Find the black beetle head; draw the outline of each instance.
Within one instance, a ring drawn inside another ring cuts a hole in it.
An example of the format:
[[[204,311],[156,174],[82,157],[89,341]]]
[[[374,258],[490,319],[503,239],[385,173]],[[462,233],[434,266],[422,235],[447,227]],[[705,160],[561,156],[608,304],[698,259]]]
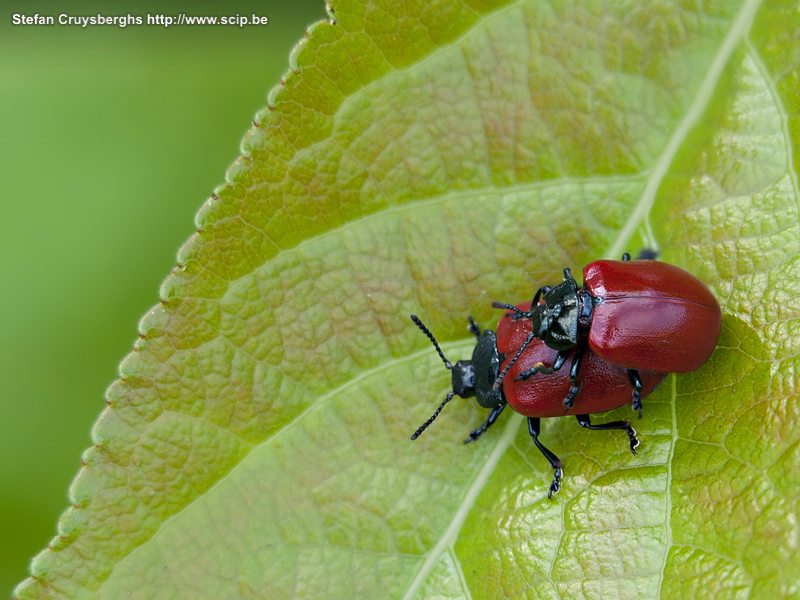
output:
[[[461,360],[451,367],[451,381],[453,393],[463,398],[471,397],[475,395],[475,370],[473,366],[473,361],[469,360]]]
[[[434,336],[420,320],[416,315],[411,315],[411,319],[427,336],[437,351],[444,363],[446,368],[451,371],[451,380],[452,390],[433,414],[414,434],[411,439],[416,439],[436,418],[447,402],[457,395],[463,398],[477,396],[478,404],[485,408],[494,408],[504,401],[502,391],[491,388],[497,378],[502,359],[497,349],[496,336],[494,332],[489,330],[484,331],[479,337],[471,360],[461,360],[454,365],[445,357]],[[477,335],[478,331],[476,324],[471,320],[470,330]]]

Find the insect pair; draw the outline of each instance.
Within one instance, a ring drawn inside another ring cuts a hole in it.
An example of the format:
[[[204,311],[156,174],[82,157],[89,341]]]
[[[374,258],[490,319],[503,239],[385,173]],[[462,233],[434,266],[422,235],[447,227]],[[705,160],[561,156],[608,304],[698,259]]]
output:
[[[589,417],[630,403],[641,417],[642,401],[669,373],[694,371],[706,362],[715,348],[721,329],[721,312],[718,302],[706,286],[690,273],[667,263],[650,260],[631,260],[627,253],[620,261],[598,260],[583,269],[583,286],[579,286],[567,268],[560,284],[539,288],[531,302],[515,305],[495,302],[492,306],[506,310],[495,331],[480,329],[470,316],[469,329],[478,339],[471,359],[450,363],[432,334],[414,314],[410,318],[425,333],[452,374],[452,390],[430,418],[410,438],[414,440],[432,423],[452,397],[475,397],[480,406],[491,410],[483,425],[470,433],[465,443],[474,441],[494,424],[507,405],[527,418],[528,429],[534,443],[555,470],[548,497],[559,491],[564,469],[561,460],[539,440],[541,418],[575,415],[581,427],[597,430],[621,429],[627,432],[633,454],[639,442],[629,420],[594,424]]]

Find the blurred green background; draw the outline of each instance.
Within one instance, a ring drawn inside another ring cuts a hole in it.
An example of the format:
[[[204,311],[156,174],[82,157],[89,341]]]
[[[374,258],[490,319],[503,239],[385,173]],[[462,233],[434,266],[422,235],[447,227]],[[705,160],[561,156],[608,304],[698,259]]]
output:
[[[3,183],[0,226],[0,500],[0,598],[27,576],[29,560],[55,536],[58,516],[68,507],[67,490],[80,465],[81,452],[90,445],[90,428],[104,407],[103,392],[117,375],[117,364],[130,351],[139,318],[157,302],[158,286],[174,265],[176,249],[194,232],[193,217],[237,155],[240,140],[271,89],[288,68],[288,54],[310,23],[326,18],[324,0],[239,1],[234,3],[186,3],[156,4],[20,2],[0,15],[0,177]],[[11,26],[12,14],[124,15],[173,14],[181,12],[191,15],[257,14],[270,17],[268,26],[233,27],[93,26]]]

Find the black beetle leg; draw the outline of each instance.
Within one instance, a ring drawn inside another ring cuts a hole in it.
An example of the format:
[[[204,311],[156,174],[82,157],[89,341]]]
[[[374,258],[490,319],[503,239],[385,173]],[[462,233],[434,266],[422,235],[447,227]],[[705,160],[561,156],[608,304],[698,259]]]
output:
[[[577,350],[573,358],[570,370],[570,377],[571,387],[568,395],[563,402],[565,413],[574,406],[575,397],[576,397],[580,390],[581,383],[578,376],[582,361],[586,345],[581,345]]]
[[[468,318],[469,323],[468,330],[468,331],[472,333],[477,337],[480,337],[480,329],[478,325],[470,315]]]
[[[576,415],[576,418],[581,426],[593,430],[600,430],[621,429],[627,432],[630,442],[630,446],[631,452],[635,455],[637,454],[635,448],[640,444],[636,436],[636,432],[629,421],[617,421],[595,425],[591,423],[590,417],[587,413],[583,415]]]
[[[500,404],[492,409],[486,421],[481,426],[481,427],[469,433],[469,437],[463,441],[465,444],[475,440],[481,435],[487,431],[489,427],[494,424],[503,410],[508,404],[504,401]]]
[[[535,294],[532,301],[531,308],[532,309],[540,302],[541,295],[551,291],[552,287],[550,286],[544,286],[539,288]]]
[[[621,259],[623,261],[629,261],[631,260],[631,256],[628,252],[624,252]]]
[[[536,373],[551,374],[559,370],[563,365],[571,350],[565,350],[563,351],[559,351],[553,363],[552,367],[548,368],[541,362],[537,363],[530,369],[520,374],[514,381],[522,380],[524,381]]]
[[[642,416],[642,410],[641,395],[643,390],[643,386],[638,371],[634,369],[627,369],[630,380],[634,387],[633,396],[633,410],[638,411],[640,419]]]
[[[540,451],[550,463],[554,471],[553,481],[550,486],[548,494],[548,499],[552,498],[552,494],[559,491],[560,487],[560,481],[563,476],[562,462],[556,455],[542,444],[538,438],[540,431],[540,418],[529,417],[527,420],[529,432],[532,438],[534,443]]]

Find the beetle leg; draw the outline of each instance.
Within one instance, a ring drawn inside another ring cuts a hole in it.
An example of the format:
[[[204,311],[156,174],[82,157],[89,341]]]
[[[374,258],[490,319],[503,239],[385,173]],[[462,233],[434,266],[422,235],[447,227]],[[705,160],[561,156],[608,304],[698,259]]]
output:
[[[573,407],[575,398],[580,390],[581,383],[578,376],[581,365],[584,352],[586,345],[581,345],[576,352],[573,358],[570,370],[570,377],[571,387],[568,395],[563,402],[564,406],[565,413]]]
[[[481,426],[481,427],[469,433],[469,437],[463,441],[465,444],[475,440],[481,435],[487,431],[489,427],[494,424],[503,410],[507,405],[506,401],[504,401],[500,404],[492,409],[486,421]]]
[[[587,413],[583,415],[576,415],[576,418],[581,426],[593,430],[599,430],[622,429],[627,432],[630,442],[630,446],[631,452],[635,455],[637,454],[635,448],[640,444],[636,436],[636,432],[629,421],[617,421],[595,425],[591,423],[590,417]]]
[[[468,331],[472,333],[477,337],[481,336],[480,335],[480,329],[478,325],[473,319],[470,315],[468,318],[469,323],[468,330]]]
[[[623,261],[629,261],[631,260],[631,256],[630,255],[628,252],[624,252],[621,259]]]
[[[537,373],[551,374],[559,370],[563,365],[571,350],[565,350],[563,351],[559,351],[553,364],[552,367],[547,367],[541,362],[536,363],[531,369],[520,374],[514,381],[522,380],[524,381],[533,375]]]
[[[643,390],[643,386],[638,371],[634,369],[627,369],[630,380],[634,387],[633,396],[633,410],[638,411],[640,419],[642,416],[642,410],[641,395]]]
[[[538,305],[542,294],[549,292],[553,288],[550,286],[543,286],[537,290],[532,301],[531,307]]]
[[[560,481],[563,476],[562,462],[556,455],[542,444],[538,438],[540,431],[540,418],[529,417],[527,420],[529,432],[532,438],[534,443],[540,451],[550,463],[554,471],[553,481],[550,486],[548,494],[548,499],[552,498],[552,494],[559,491],[560,487]]]

